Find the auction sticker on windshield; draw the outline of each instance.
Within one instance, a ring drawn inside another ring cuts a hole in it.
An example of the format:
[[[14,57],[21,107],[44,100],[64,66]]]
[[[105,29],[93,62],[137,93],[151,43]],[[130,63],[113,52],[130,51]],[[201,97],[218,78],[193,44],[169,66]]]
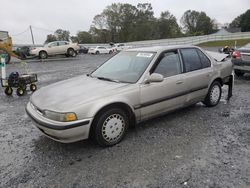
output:
[[[135,56],[140,57],[151,58],[153,55],[153,53],[139,53]]]

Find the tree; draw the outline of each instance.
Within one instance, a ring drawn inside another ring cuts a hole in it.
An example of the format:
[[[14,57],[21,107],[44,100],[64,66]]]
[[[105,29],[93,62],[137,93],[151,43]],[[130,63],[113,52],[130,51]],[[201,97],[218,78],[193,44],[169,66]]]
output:
[[[57,40],[68,41],[69,41],[70,37],[70,32],[65,30],[59,29],[57,29],[54,34],[56,36]]]
[[[191,35],[199,35],[210,34],[214,32],[214,28],[216,27],[214,22],[211,18],[207,16],[205,12],[199,12],[195,11],[187,10],[183,15],[181,19],[181,23],[182,23],[184,31],[188,34]]]
[[[229,25],[230,28],[240,27],[242,32],[249,31],[250,31],[250,9],[248,10],[244,13],[235,18]]]
[[[242,19],[242,15],[241,15],[237,17],[229,24],[229,28],[239,28],[240,27],[240,23]]]
[[[170,38],[179,36],[181,33],[181,31],[176,19],[176,17],[172,15],[169,11],[164,11],[166,12],[162,12],[159,19],[158,20],[158,26],[159,38],[161,39],[166,38]]]
[[[78,43],[82,43],[80,44],[87,43],[92,43],[92,36],[89,32],[83,31],[79,31],[77,34]]]
[[[52,34],[48,34],[50,35],[47,35],[47,38],[45,42],[46,43],[52,42],[57,40],[56,36]]]
[[[241,31],[243,32],[250,31],[250,9],[248,10],[242,15],[240,23]]]

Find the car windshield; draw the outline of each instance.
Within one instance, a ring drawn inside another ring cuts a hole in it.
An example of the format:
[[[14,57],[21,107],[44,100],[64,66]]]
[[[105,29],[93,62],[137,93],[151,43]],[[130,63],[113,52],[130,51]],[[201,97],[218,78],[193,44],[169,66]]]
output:
[[[91,74],[92,77],[96,77],[98,78],[107,80],[112,81],[122,82],[133,83],[137,82],[141,76],[148,66],[155,55],[155,53],[151,52],[141,52],[127,51],[125,52],[121,52],[110,59],[101,66]]]

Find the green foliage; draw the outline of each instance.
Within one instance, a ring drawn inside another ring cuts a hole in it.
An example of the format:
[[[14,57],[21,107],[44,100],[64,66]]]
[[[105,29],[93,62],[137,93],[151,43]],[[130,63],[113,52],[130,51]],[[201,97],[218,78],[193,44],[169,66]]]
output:
[[[229,27],[231,28],[240,27],[242,32],[250,31],[250,9],[249,9],[244,13],[242,14],[237,17],[230,23]]]
[[[139,3],[136,7],[130,4],[114,3],[105,8],[102,13],[95,16],[93,20],[93,24],[91,27],[89,32],[93,35],[93,41],[100,42],[124,42],[145,40],[166,38],[177,37],[182,35],[180,28],[175,17],[171,13],[167,11],[162,13],[161,17],[159,19],[154,17],[154,14],[152,6],[150,3]]]
[[[50,35],[47,35],[47,38],[45,42],[46,43],[52,42],[57,40],[56,36],[52,34],[48,34]]]
[[[55,35],[57,38],[57,40],[65,41],[69,41],[70,37],[70,32],[65,30],[59,29],[57,29],[54,34],[55,34]]]
[[[250,9],[246,11],[242,16],[240,23],[241,31],[243,32],[250,31]]]
[[[183,26],[184,31],[189,35],[205,35],[213,33],[216,28],[215,22],[211,18],[207,16],[205,12],[200,12],[192,10],[187,10],[183,15],[181,19],[181,22]]]

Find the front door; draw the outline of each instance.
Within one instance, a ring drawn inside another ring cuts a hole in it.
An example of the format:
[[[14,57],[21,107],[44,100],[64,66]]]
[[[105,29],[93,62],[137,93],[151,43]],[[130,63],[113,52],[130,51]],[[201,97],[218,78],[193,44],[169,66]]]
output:
[[[163,75],[165,79],[161,82],[155,83],[145,83],[140,86],[141,94],[141,103],[139,107],[141,110],[141,120],[147,119],[156,115],[184,106],[185,101],[188,88],[187,89],[185,78],[182,72],[182,68],[177,49],[173,51],[169,51],[162,54],[156,66],[150,73],[158,73]]]

